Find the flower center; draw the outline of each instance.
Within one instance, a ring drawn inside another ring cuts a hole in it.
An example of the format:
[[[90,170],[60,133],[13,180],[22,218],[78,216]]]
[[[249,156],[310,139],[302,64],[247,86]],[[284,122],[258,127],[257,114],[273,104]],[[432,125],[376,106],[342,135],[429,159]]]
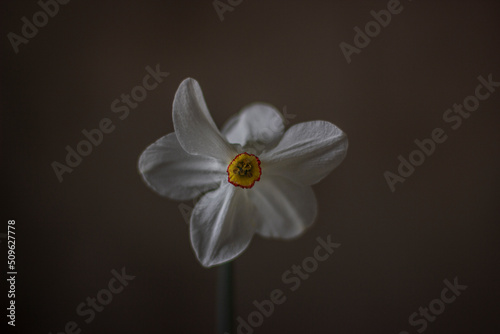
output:
[[[228,181],[235,186],[243,188],[249,188],[253,187],[254,183],[259,180],[262,173],[260,166],[261,162],[255,155],[249,154],[245,152],[238,155],[231,161],[227,168],[228,177]]]

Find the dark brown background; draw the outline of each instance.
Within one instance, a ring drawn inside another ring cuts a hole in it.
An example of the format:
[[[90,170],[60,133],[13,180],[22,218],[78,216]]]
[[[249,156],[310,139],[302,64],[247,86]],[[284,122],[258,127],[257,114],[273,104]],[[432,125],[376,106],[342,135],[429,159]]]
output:
[[[500,7],[498,1],[401,1],[405,9],[348,65],[340,50],[339,42],[352,43],[355,28],[371,20],[370,11],[384,9],[388,1],[244,1],[220,21],[210,1],[72,1],[63,7],[16,56],[6,36],[8,32],[20,33],[22,16],[30,17],[41,8],[33,1],[2,1],[0,23],[2,30],[2,228],[5,232],[7,219],[17,220],[18,294],[17,330],[21,333],[59,333],[68,320],[76,320],[84,333],[212,333],[214,324],[214,291],[216,270],[202,268],[191,249],[188,230],[176,202],[159,197],[144,185],[136,170],[137,158],[146,146],[172,130],[171,107],[175,91],[184,77],[195,77],[200,83],[213,116],[218,126],[246,104],[263,100],[296,115],[291,124],[322,118],[336,124],[348,134],[350,149],[342,165],[314,188],[319,201],[319,216],[314,226],[294,242],[269,241],[257,236],[236,263],[236,314],[245,317],[254,309],[251,301],[266,299],[274,288],[285,290],[287,299],[254,333],[398,333],[403,330],[417,333],[408,323],[408,316],[440,295],[444,279],[457,279],[469,288],[427,328],[426,333],[498,333],[499,297],[499,150],[500,92],[495,93],[455,132],[441,120],[445,110],[474,92],[479,74],[500,81],[499,50]],[[449,139],[392,194],[382,175],[387,170],[396,171],[398,154],[407,155],[415,148],[412,140],[426,138],[436,126],[444,128]],[[74,147],[83,138],[81,130],[95,128],[103,117],[112,119],[117,128],[60,184],[49,164],[64,160],[66,144]],[[294,292],[280,280],[283,272],[312,254],[317,238],[329,235],[343,246]],[[110,111],[110,102],[142,82],[146,65],[157,65],[171,75],[122,121]],[[88,325],[74,312],[77,305],[107,286],[112,270],[124,267],[136,278]],[[6,258],[5,242],[1,243],[2,261]]]

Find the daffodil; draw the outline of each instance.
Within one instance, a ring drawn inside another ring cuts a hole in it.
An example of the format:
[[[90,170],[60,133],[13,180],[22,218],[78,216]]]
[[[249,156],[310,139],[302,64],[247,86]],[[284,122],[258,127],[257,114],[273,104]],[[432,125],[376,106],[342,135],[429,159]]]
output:
[[[290,239],[298,236],[313,223],[317,214],[317,202],[311,185],[316,184],[341,163],[346,154],[348,143],[345,133],[332,123],[325,121],[312,121],[293,125],[286,132],[283,116],[273,107],[267,104],[255,103],[244,108],[227,122],[220,132],[208,111],[200,86],[194,79],[188,78],[181,83],[176,93],[173,104],[173,122],[175,132],[166,135],[148,147],[141,155],[139,161],[139,170],[147,184],[160,195],[177,200],[193,199],[201,195],[192,212],[190,220],[190,233],[192,245],[198,259],[206,267],[217,265],[234,259],[246,249],[255,233],[268,238]]]

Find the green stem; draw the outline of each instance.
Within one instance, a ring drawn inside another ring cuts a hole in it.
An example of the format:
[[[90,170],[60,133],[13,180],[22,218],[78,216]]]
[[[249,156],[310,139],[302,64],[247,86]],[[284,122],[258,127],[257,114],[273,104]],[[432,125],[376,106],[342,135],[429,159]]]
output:
[[[217,285],[217,334],[233,334],[233,266],[232,261],[219,266],[218,270]]]

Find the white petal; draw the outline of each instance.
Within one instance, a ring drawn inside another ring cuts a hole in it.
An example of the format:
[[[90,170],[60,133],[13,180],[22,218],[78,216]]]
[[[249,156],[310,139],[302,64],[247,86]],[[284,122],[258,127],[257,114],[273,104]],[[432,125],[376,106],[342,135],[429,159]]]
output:
[[[317,214],[317,202],[312,187],[296,183],[284,177],[276,176],[268,176],[255,184],[249,195],[257,210],[257,233],[265,237],[280,238],[287,239],[296,237],[312,224]]]
[[[260,103],[254,103],[244,108],[237,114],[228,120],[226,124],[222,127],[222,132],[230,143],[237,143],[244,147],[251,146],[257,149],[257,151],[261,151],[267,147],[277,143],[283,135],[285,126],[283,117],[279,111],[271,105]]]
[[[309,185],[317,183],[342,162],[346,154],[348,146],[348,142],[346,134],[333,124],[325,121],[312,121],[295,125],[288,129],[277,146],[269,151],[263,152],[259,157],[262,162],[263,174],[282,175],[302,183]]]
[[[253,205],[247,197],[246,189],[238,188],[224,181],[220,188],[203,196],[196,205],[192,213],[190,227],[192,245],[199,260],[203,265],[207,267],[223,263],[233,259],[245,250],[249,244],[255,232],[254,213]]]
[[[194,79],[188,78],[181,83],[176,93],[173,104],[173,121],[176,134],[179,141],[184,150],[190,154],[207,156],[219,159],[225,163],[229,163],[237,153],[221,134],[217,128],[206,106],[200,86]]]
[[[147,184],[154,190],[161,195],[178,200],[184,200],[194,198],[207,191],[215,189],[219,186],[221,181],[227,177],[226,166],[222,165],[218,160],[208,157],[191,155],[184,151],[177,139],[175,133],[170,133],[149,146],[140,156],[138,166],[141,173]]]

